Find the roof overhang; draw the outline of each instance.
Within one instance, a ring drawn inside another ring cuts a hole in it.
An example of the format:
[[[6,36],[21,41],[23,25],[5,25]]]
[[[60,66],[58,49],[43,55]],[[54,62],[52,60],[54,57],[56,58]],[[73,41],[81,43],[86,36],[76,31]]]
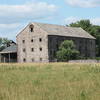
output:
[[[11,53],[9,54],[14,53],[18,53],[16,52],[0,52],[0,54],[8,54]]]

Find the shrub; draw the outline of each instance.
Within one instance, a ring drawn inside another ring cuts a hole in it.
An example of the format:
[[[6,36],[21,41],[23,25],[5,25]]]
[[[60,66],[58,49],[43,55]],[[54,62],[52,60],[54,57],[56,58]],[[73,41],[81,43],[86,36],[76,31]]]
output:
[[[78,52],[75,48],[75,45],[72,40],[66,40],[62,42],[60,46],[58,51],[57,52],[57,60],[60,61],[64,61],[62,62],[68,61],[73,59],[77,59],[79,56],[79,50]]]

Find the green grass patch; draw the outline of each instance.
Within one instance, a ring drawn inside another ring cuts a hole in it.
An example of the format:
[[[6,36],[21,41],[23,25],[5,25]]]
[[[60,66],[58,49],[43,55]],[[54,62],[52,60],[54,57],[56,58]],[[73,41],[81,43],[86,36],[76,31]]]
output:
[[[57,63],[51,64],[1,64],[0,67],[0,100],[100,100],[100,64],[75,64]]]

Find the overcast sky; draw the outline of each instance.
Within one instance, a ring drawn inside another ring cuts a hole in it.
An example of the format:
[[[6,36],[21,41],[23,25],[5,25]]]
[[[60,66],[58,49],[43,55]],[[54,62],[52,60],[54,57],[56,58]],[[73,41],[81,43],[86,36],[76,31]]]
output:
[[[90,19],[93,24],[100,25],[100,0],[0,0],[0,37],[7,37],[7,38],[15,40],[16,39],[16,35],[20,32],[22,28],[26,26],[28,23],[33,22],[40,22],[45,23],[58,24],[62,25],[71,24],[69,23],[75,22],[81,19]]]

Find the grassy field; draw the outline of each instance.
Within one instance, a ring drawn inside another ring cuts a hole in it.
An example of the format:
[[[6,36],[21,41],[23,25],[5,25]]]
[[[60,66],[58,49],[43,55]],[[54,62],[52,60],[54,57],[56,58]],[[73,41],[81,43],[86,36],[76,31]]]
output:
[[[100,64],[76,64],[57,63],[53,64],[0,64],[0,100],[100,100]]]

